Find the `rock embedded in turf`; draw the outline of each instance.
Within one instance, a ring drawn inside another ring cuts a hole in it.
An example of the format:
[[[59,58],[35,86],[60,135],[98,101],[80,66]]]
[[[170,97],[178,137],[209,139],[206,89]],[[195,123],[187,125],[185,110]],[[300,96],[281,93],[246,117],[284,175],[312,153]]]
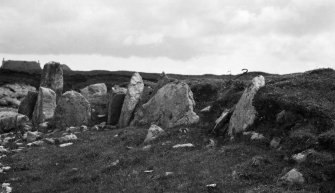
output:
[[[193,94],[190,88],[186,83],[182,82],[172,82],[159,89],[155,96],[142,106],[143,108],[135,114],[134,122],[136,122],[136,125],[146,125],[152,123],[154,123],[166,129],[178,126],[195,124],[199,121],[199,117],[194,111],[195,102],[193,98]]]
[[[45,63],[42,74],[40,86],[52,89],[56,94],[56,100],[58,103],[58,101],[62,94],[63,90],[63,72],[61,64],[56,62],[50,62],[46,64]]]
[[[39,89],[37,101],[34,109],[33,116],[32,120],[34,125],[39,125],[39,124],[53,119],[56,106],[56,93],[51,89],[43,87],[40,87]]]
[[[87,125],[90,123],[91,117],[91,108],[89,103],[86,98],[81,95],[80,93],[73,91],[68,91],[64,93],[60,99],[55,111],[55,115],[52,124],[56,129],[65,129],[68,127],[74,126],[74,127],[83,125]]]
[[[135,109],[140,99],[144,89],[144,83],[140,74],[136,72],[133,75],[128,86],[127,94],[126,95],[123,104],[119,121],[119,127],[121,128],[129,126],[132,117]]]
[[[283,180],[285,182],[289,183],[290,185],[297,184],[302,184],[306,181],[305,180],[302,173],[301,173],[296,169],[295,168],[291,170],[282,177],[281,176],[281,180]]]
[[[147,136],[146,137],[144,141],[144,143],[147,143],[152,141],[156,139],[164,134],[164,130],[160,127],[154,124],[152,124],[148,130]]]
[[[233,136],[244,131],[253,124],[256,118],[256,114],[257,114],[256,110],[252,103],[253,103],[254,98],[257,93],[259,89],[265,86],[265,78],[261,75],[256,77],[252,80],[252,84],[247,88],[245,90],[238,103],[237,104],[235,109],[230,119],[228,133],[231,136]]]

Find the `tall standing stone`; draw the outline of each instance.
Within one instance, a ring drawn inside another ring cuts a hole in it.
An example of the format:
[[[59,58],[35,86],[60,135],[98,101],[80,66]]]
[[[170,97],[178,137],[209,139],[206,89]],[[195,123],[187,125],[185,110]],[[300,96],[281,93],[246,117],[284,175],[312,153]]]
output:
[[[125,127],[129,125],[132,117],[133,117],[134,111],[141,97],[142,93],[144,89],[144,84],[142,78],[139,73],[135,72],[133,75],[128,86],[127,94],[126,94],[122,108],[120,117],[119,122],[119,127]]]
[[[20,104],[19,108],[18,109],[18,113],[25,115],[30,119],[32,119],[32,117],[37,100],[38,96],[38,92],[33,91],[29,91],[27,95]]]
[[[54,116],[54,112],[56,107],[56,93],[52,90],[48,88],[40,87],[39,90],[36,104],[34,109],[33,116],[33,122],[35,125],[52,120]]]
[[[107,124],[110,125],[115,125],[118,123],[120,116],[122,108],[127,91],[127,89],[116,86],[117,87],[113,87],[109,95],[108,108],[108,117]]]
[[[56,108],[53,122],[53,126],[58,129],[64,129],[68,127],[75,126],[87,125],[90,124],[91,114],[91,109],[90,104],[84,96],[77,92],[73,91],[67,91],[62,95]]]
[[[50,62],[46,64],[45,63],[43,70],[42,76],[41,78],[41,82],[40,86],[52,89],[56,93],[57,97],[57,101],[58,101],[62,94],[63,90],[63,70],[61,64],[56,62]]]
[[[253,103],[253,100],[259,89],[265,86],[265,78],[261,75],[256,77],[252,80],[252,84],[247,88],[245,90],[238,103],[237,104],[235,109],[230,119],[228,133],[230,136],[234,136],[234,134],[240,133],[244,131],[250,126],[253,124],[257,113],[255,108],[252,103]]]

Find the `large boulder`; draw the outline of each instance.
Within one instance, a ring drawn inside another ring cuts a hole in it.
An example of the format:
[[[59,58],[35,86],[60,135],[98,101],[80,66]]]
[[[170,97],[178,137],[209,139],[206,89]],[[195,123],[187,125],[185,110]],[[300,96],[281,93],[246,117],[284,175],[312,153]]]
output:
[[[9,112],[2,111],[4,112],[0,112],[0,133],[4,132],[8,132],[12,130],[23,128],[28,122],[29,120],[27,116],[15,112],[7,111]]]
[[[24,84],[20,84],[16,83],[14,84],[7,84],[0,86],[0,106],[12,106],[17,108],[20,104],[20,103],[28,93],[30,91],[36,91],[36,88],[32,86]]]
[[[127,91],[127,89],[125,88],[120,87],[116,86],[117,87],[113,87],[109,95],[108,104],[108,117],[107,124],[110,125],[115,125],[118,123],[120,116],[122,108]]]
[[[18,109],[18,113],[28,116],[29,119],[32,119],[33,114],[36,103],[37,102],[38,94],[36,91],[29,91],[27,95],[23,100],[20,105]]]
[[[235,109],[230,119],[228,133],[230,136],[234,136],[234,134],[240,133],[244,131],[250,126],[253,124],[257,113],[255,108],[253,105],[253,101],[255,96],[257,92],[261,87],[265,86],[265,78],[261,75],[256,77],[252,80],[252,84],[247,88],[245,90],[238,103],[237,104]]]
[[[57,128],[58,129],[64,129],[68,127],[75,126],[87,125],[90,123],[91,115],[91,109],[90,104],[84,96],[77,92],[73,91],[67,91],[62,95],[56,108],[53,123],[53,127]]]
[[[56,107],[56,94],[53,90],[48,88],[40,87],[39,90],[36,104],[34,109],[33,116],[32,120],[33,120],[34,125],[38,125],[41,123],[46,122],[52,120],[54,116],[54,112]]]
[[[96,84],[90,85],[80,90],[80,93],[87,99],[90,104],[92,111],[92,121],[96,123],[105,122],[107,121],[107,107],[108,99],[107,88],[105,84],[103,83],[100,83]],[[100,120],[100,117],[102,117],[105,119]]]
[[[133,117],[135,108],[139,101],[141,97],[142,93],[144,89],[144,84],[142,78],[139,73],[135,72],[133,75],[128,86],[127,94],[126,94],[122,108],[120,117],[119,121],[119,125],[121,128],[129,125],[132,117]]]
[[[56,93],[57,97],[57,101],[58,101],[63,91],[63,70],[61,64],[56,62],[50,62],[46,64],[45,63],[43,70],[43,72],[41,78],[41,82],[40,86],[52,89]]]
[[[145,104],[142,107],[135,115],[134,121],[135,125],[144,125],[153,123],[168,129],[176,126],[183,125],[188,125],[199,122],[199,118],[193,110],[195,105],[195,102],[193,98],[193,94],[191,90],[187,84],[183,82],[174,82],[166,85],[159,89],[155,96],[152,98]]]

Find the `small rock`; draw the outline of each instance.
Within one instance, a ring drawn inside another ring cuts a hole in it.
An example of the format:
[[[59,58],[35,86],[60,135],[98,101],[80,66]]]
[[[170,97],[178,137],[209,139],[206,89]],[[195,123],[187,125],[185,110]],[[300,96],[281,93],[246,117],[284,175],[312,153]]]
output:
[[[44,138],[44,140],[47,144],[51,144],[51,145],[55,144],[55,140],[52,138]]]
[[[215,141],[213,139],[209,139],[209,144],[206,145],[206,148],[214,148],[215,146]]]
[[[40,141],[35,141],[31,143],[28,143],[27,146],[40,146],[44,144],[44,141],[38,140]]]
[[[41,137],[42,133],[37,131],[33,132],[29,131],[24,134],[27,135],[23,137],[28,141],[26,142],[31,142],[35,141],[39,138]]]
[[[9,151],[2,146],[0,146],[0,152],[2,153],[7,152]]]
[[[12,192],[12,188],[10,187],[10,183],[3,183],[2,185],[2,189],[1,193],[11,193]]]
[[[291,170],[286,174],[282,177],[281,176],[281,180],[282,180],[290,184],[302,184],[306,181],[305,180],[303,176],[298,170],[294,168],[294,169]]]
[[[176,148],[189,147],[194,147],[194,145],[190,143],[186,143],[188,144],[178,144],[173,146],[174,150]]]
[[[174,174],[174,172],[165,172],[165,176],[170,176]]]
[[[270,147],[276,149],[279,147],[281,140],[279,137],[274,137],[271,141],[270,143]]]
[[[80,126],[81,131],[83,131],[83,132],[88,130],[88,127],[85,125],[81,125],[83,126]]]
[[[308,154],[301,153],[297,153],[299,154],[292,155],[292,159],[298,163],[302,163],[302,162],[306,161],[307,155]]]
[[[65,147],[73,145],[73,143],[66,143],[59,145],[59,147]]]
[[[142,171],[145,173],[151,173],[155,170],[144,170],[146,171]]]
[[[199,112],[206,113],[204,112],[209,112],[211,110],[211,106],[208,106],[204,108]]]
[[[40,123],[38,126],[39,130],[44,131],[46,131],[47,130],[49,126],[49,122],[42,122],[44,123]]]
[[[77,132],[82,130],[81,129],[80,127],[68,127],[67,129],[66,127],[66,132],[71,133]]]
[[[111,166],[115,166],[119,164],[120,162],[121,161],[117,160],[113,162],[109,165]]]
[[[60,143],[65,143],[73,140],[77,140],[78,139],[76,135],[74,134],[68,134],[70,135],[66,135],[58,139]]]
[[[270,161],[266,158],[262,156],[254,156],[252,159],[251,165],[255,167],[258,167],[264,164],[269,162]]]
[[[260,134],[255,132],[255,133],[252,134],[251,139],[252,140],[261,140],[265,138],[263,134]]]
[[[158,126],[154,124],[151,124],[150,129],[149,127],[147,135],[144,141],[144,143],[147,143],[154,140],[160,136],[163,135],[164,131],[163,129]]]
[[[145,152],[146,151],[150,150],[152,146],[151,145],[147,145],[142,148]]]
[[[180,128],[179,131],[181,133],[187,134],[189,131],[189,129],[187,128]]]

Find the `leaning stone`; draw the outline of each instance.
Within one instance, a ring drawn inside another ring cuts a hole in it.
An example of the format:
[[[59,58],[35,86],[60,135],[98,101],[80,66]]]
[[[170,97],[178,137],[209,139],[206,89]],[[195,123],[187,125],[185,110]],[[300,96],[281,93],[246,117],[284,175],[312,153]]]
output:
[[[39,89],[37,101],[34,109],[33,116],[33,121],[34,125],[38,125],[41,123],[46,122],[53,119],[56,106],[56,93],[52,90],[48,88],[40,87]]]
[[[52,89],[56,94],[57,96],[57,103],[63,92],[63,72],[61,64],[56,62],[50,62],[46,64],[45,63],[43,70],[43,72],[41,78],[41,82],[40,86]]]
[[[244,131],[250,126],[253,124],[256,118],[256,110],[252,103],[253,103],[253,100],[259,89],[265,86],[265,80],[263,76],[257,76],[252,80],[252,84],[247,88],[245,90],[239,101],[236,106],[235,110],[232,115],[230,120],[228,133],[230,136],[234,136],[235,134],[240,133]]]
[[[129,126],[132,117],[135,109],[141,97],[142,93],[144,89],[144,84],[142,78],[139,73],[135,72],[133,75],[128,86],[127,94],[126,94],[122,108],[120,117],[119,121],[119,125],[121,128]]]
[[[57,129],[64,129],[68,127],[74,126],[74,127],[83,125],[87,125],[90,123],[91,115],[91,110],[89,102],[79,93],[74,91],[69,91],[65,93],[64,93],[60,99],[55,111],[55,113],[54,120],[52,125]]]
[[[147,143],[156,139],[162,135],[163,135],[164,131],[163,129],[158,126],[154,124],[152,124],[148,130],[147,136],[146,137],[144,141],[144,143]]]
[[[36,103],[37,102],[38,94],[36,91],[29,91],[27,95],[20,104],[20,105],[18,109],[18,113],[25,115],[30,119],[32,119],[33,114]]]

